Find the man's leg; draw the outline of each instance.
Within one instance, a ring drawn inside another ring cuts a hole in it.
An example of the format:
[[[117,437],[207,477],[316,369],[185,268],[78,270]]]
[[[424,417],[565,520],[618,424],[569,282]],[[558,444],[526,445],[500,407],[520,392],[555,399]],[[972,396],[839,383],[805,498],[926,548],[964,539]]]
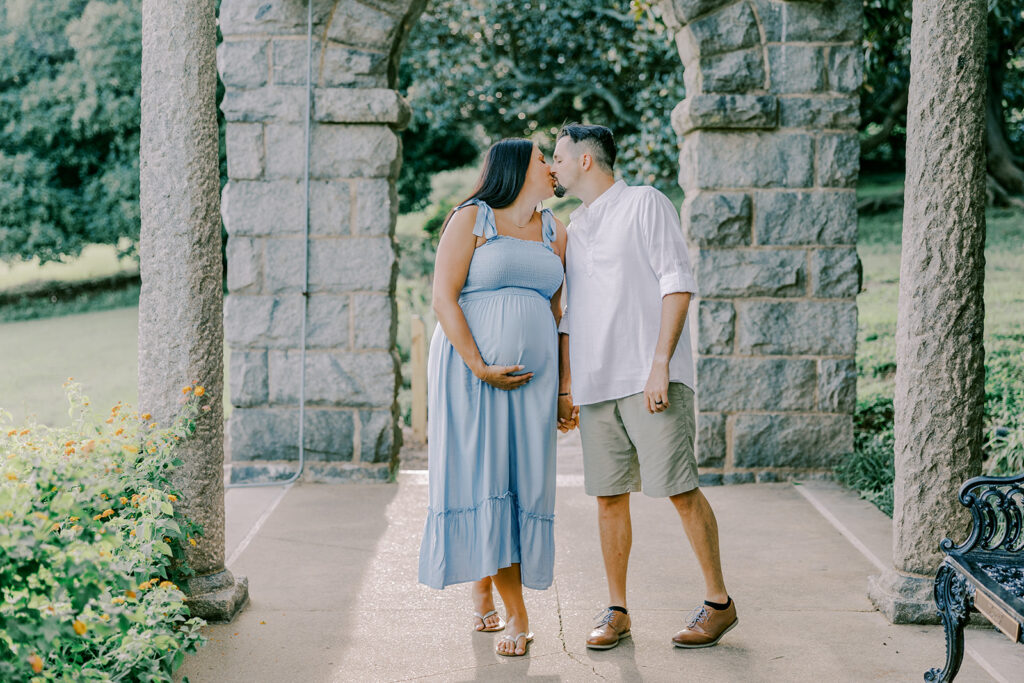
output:
[[[718,526],[713,510],[701,490],[697,489],[671,496],[670,499],[676,508],[691,546],[700,565],[706,586],[706,600],[724,605],[729,600],[722,573],[720,557]]]
[[[598,516],[601,545],[609,591],[609,604],[627,608],[626,595],[627,571],[632,538],[629,501],[630,493],[613,496],[597,496],[598,506]]]

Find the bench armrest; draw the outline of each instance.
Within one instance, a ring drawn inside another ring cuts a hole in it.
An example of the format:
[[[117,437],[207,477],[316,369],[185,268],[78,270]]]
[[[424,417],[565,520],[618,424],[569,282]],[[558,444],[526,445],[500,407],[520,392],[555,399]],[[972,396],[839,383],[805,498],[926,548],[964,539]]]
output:
[[[957,546],[950,538],[943,539],[939,547],[944,552],[964,553],[973,550],[1020,552],[1024,549],[1024,474],[1008,477],[995,477],[981,476],[970,479],[961,486],[958,497],[961,503],[970,510],[973,521],[970,537],[963,543]]]

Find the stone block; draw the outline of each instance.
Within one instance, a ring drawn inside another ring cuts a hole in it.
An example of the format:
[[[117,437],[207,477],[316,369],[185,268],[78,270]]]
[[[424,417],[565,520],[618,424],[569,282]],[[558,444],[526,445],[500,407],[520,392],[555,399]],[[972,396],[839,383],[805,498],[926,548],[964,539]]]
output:
[[[698,384],[700,389],[697,395],[698,409],[702,412],[759,410],[790,411],[813,410],[816,381],[816,364],[814,360],[802,359],[760,359],[704,357],[698,358],[697,365]]]
[[[247,350],[238,350],[231,351],[230,358],[230,398],[232,406],[245,407],[267,403],[268,392],[267,355],[265,349]]]
[[[802,415],[742,414],[737,416],[733,425],[733,459],[736,467],[764,467],[831,468],[853,450],[853,432],[852,415]]]
[[[857,224],[856,195],[852,192],[757,192],[754,196],[756,208],[755,233],[757,243],[769,245],[815,245],[852,244],[856,242]]]
[[[349,292],[362,290],[384,292],[389,291],[396,262],[392,242],[389,238],[338,238],[312,240],[309,246],[309,288],[311,292]],[[266,248],[265,290],[269,292],[301,292],[303,281],[303,240],[299,237],[269,241]]]
[[[264,154],[263,127],[261,123],[253,123],[231,122],[226,125],[225,137],[228,177],[235,180],[260,178],[263,173]]]
[[[822,412],[853,413],[856,407],[856,384],[857,374],[856,361],[852,359],[820,359],[818,363],[818,399],[817,410]]]
[[[722,474],[715,472],[706,472],[702,473],[699,473],[698,480],[698,485],[702,487],[713,486],[719,486],[723,484]]]
[[[320,47],[315,45],[313,51],[314,84],[329,88],[344,86],[367,88],[387,88],[386,72],[388,56],[387,52],[378,52],[330,44],[322,55]],[[307,48],[304,40],[274,40],[272,44],[273,54],[273,84],[278,85],[305,86],[307,75]]]
[[[308,298],[307,321],[307,348],[348,348],[350,339],[350,297],[346,295],[315,294]]]
[[[304,192],[301,183],[295,180],[272,180],[264,181],[242,180],[230,180],[224,188],[221,206],[224,225],[230,236],[247,236],[301,234],[304,222]]]
[[[735,309],[731,303],[722,301],[700,300],[698,311],[698,352],[703,355],[724,355],[731,354],[733,350],[735,319]]]
[[[263,253],[261,240],[237,235],[229,235],[226,246],[227,278],[228,290],[233,293],[253,293],[259,290],[262,280],[262,273]]]
[[[820,47],[812,46],[781,44],[783,45],[768,45],[767,51],[770,68],[770,91],[774,93],[805,93],[823,91],[826,85],[824,56]]]
[[[356,407],[369,406],[389,408],[395,399],[399,375],[394,356],[388,351],[373,351],[358,353],[343,351],[325,351],[315,350],[306,353],[306,402],[311,405],[351,406]],[[298,404],[301,374],[300,354],[299,350],[273,350],[268,353],[270,401],[281,404]]]
[[[777,125],[778,115],[778,100],[773,96],[694,94],[681,101],[673,110],[671,118],[674,129],[681,136],[697,128],[746,129],[773,128]]]
[[[856,132],[844,133],[825,134],[818,138],[817,145],[817,184],[824,187],[855,187],[859,170],[860,152],[859,140]]]
[[[680,158],[680,184],[686,190],[756,187],[763,188],[781,187],[798,188],[811,187],[813,183],[813,141],[810,135],[802,133],[774,133],[756,132],[744,133],[697,130],[684,138]]]
[[[666,10],[670,9],[674,10],[673,14],[677,22],[684,25],[703,15],[708,13],[726,3],[726,0],[669,0],[661,6]]]
[[[297,407],[240,407],[233,410],[228,426],[231,462],[239,462],[258,460],[298,460],[298,436],[299,412]],[[317,461],[352,461],[354,448],[354,429],[353,410],[321,409],[307,405],[304,411],[303,445],[307,459]]]
[[[401,444],[401,432],[395,416],[392,410],[360,410],[360,462],[379,463],[390,462],[397,451],[396,446]]]
[[[397,322],[393,299],[385,293],[378,294],[352,294],[352,303],[354,310],[354,341],[356,349],[390,349],[393,343]]]
[[[806,257],[804,251],[784,250],[727,250],[701,250],[697,262],[697,279],[702,295],[708,297],[754,297],[759,296],[782,297],[804,296],[806,292]]]
[[[227,89],[220,106],[227,122],[266,122],[271,121],[300,123],[304,121],[306,108],[306,92],[304,87],[266,87],[249,90]]]
[[[266,85],[269,73],[268,44],[267,40],[244,40],[240,41],[224,41],[217,49],[217,63],[221,78],[225,86],[229,88],[258,88]]]
[[[862,283],[862,267],[855,247],[816,250],[811,252],[811,286],[812,296],[818,298],[854,298],[860,291]]]
[[[351,202],[352,188],[350,182],[342,180],[332,180],[328,181],[310,181],[310,206],[309,211],[310,231],[311,235],[333,237],[346,235],[350,233]]]
[[[396,91],[386,88],[317,88],[314,94],[314,120],[321,122],[346,123],[388,123],[400,129],[407,125],[411,116],[411,110],[407,102]]]
[[[687,196],[681,211],[684,232],[690,241],[700,247],[717,246],[740,246],[749,245],[751,241],[751,209],[752,203],[749,194],[701,191]]]
[[[691,22],[677,34],[677,48],[684,64],[692,64],[696,59],[759,45],[760,35],[752,9],[747,3],[734,4]]]
[[[225,340],[235,349],[252,347],[267,348],[298,348],[301,343],[301,330],[302,298],[299,294],[276,296],[232,294],[226,297],[224,305],[224,318]]]
[[[785,127],[832,128],[855,128],[860,125],[859,102],[857,97],[823,95],[806,97],[784,97],[779,99],[780,115],[780,126]]]
[[[374,179],[361,179],[353,181],[356,195],[356,212],[353,232],[358,235],[373,236],[388,236],[393,234],[399,203],[394,183],[388,179],[376,178]]]
[[[743,93],[747,91],[764,88],[765,82],[765,69],[763,61],[763,52],[759,47],[750,49],[741,50],[700,58],[696,65],[700,72],[701,89],[691,94],[707,93]]]
[[[855,350],[857,326],[857,306],[853,301],[833,302],[788,302],[736,301],[737,328],[736,332],[738,352],[745,355],[852,355]]]
[[[828,86],[830,90],[845,93],[852,93],[857,91],[863,83],[864,75],[863,52],[859,45],[852,46],[835,46],[830,48],[828,60]]]
[[[313,179],[372,177],[386,178],[396,176],[400,165],[400,142],[394,131],[386,125],[356,124],[315,124],[312,130],[310,173]],[[267,124],[265,131],[267,152],[266,175],[270,178],[303,178],[305,151],[303,125]]]
[[[724,465],[726,453],[725,416],[719,413],[700,413],[697,420],[698,430],[696,445],[696,452],[698,467],[720,467]]]
[[[723,474],[722,481],[723,485],[732,485],[752,483],[755,481],[755,474],[752,472],[728,472]]]
[[[863,12],[860,0],[836,0],[828,2],[784,2],[772,0],[754,0],[765,35],[765,41],[769,43],[786,42],[859,42],[862,35]]]
[[[358,2],[343,2],[337,4],[335,12],[327,29],[327,39],[348,45],[365,47],[389,53],[394,41],[399,22],[398,16]]]
[[[267,2],[267,0],[233,0],[223,3],[218,19],[221,30],[224,36],[242,33],[272,33],[276,34],[293,33],[304,38],[307,30],[307,5],[296,2]],[[315,26],[321,26],[326,22],[333,8],[333,3],[313,3],[313,18]]]

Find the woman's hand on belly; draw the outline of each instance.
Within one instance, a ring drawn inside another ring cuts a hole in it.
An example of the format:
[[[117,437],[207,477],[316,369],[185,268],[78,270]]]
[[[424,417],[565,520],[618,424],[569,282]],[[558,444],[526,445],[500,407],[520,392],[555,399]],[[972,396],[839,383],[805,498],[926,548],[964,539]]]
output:
[[[502,390],[511,391],[524,385],[533,378],[533,373],[513,374],[523,371],[525,366],[519,365],[510,366],[494,365],[484,365],[480,371],[475,373],[478,378],[489,385]]]

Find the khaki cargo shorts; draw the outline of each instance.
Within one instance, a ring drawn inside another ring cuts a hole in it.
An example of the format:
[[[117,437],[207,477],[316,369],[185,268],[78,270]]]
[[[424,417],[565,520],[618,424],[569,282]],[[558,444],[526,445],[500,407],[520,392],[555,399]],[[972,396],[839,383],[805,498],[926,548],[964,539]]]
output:
[[[660,413],[648,413],[643,393],[580,407],[580,429],[583,451],[585,492],[594,496],[610,496],[642,491],[650,497],[667,497],[695,489],[698,485],[698,470],[694,451],[695,429],[694,394],[691,388],[681,383],[671,382],[668,391],[669,408]]]

